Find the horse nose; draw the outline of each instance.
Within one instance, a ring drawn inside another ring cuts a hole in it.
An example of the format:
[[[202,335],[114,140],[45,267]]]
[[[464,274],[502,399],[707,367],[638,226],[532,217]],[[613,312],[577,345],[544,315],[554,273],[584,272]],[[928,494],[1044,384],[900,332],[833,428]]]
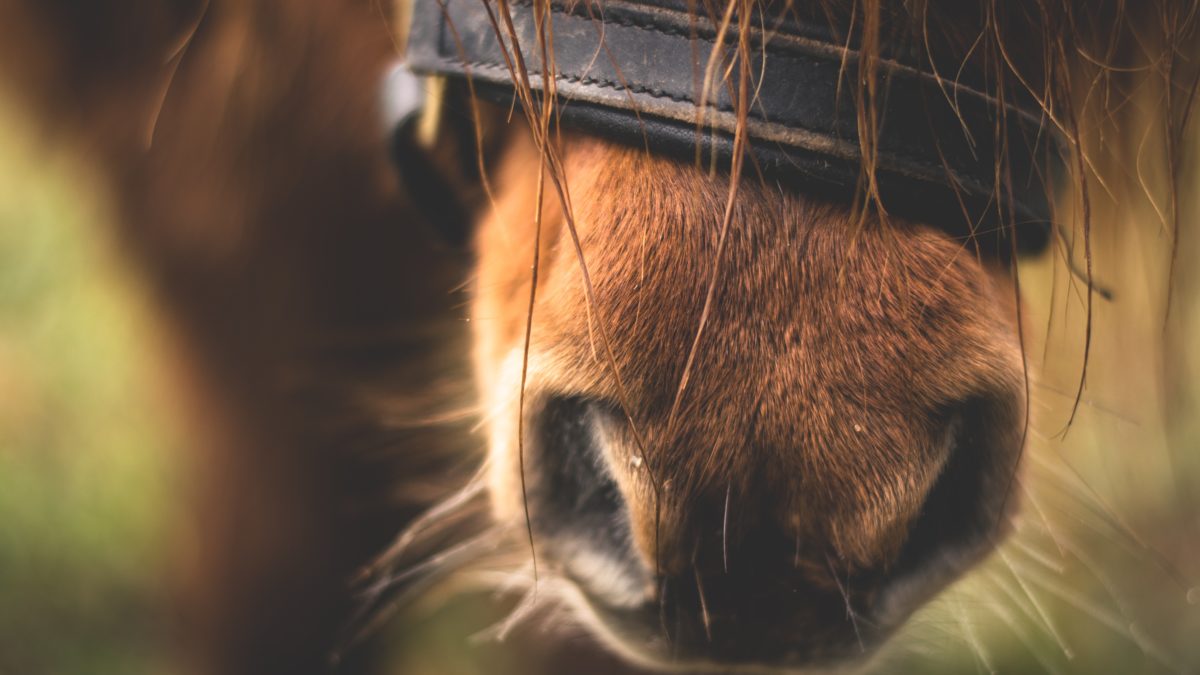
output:
[[[977,399],[952,407],[952,413],[940,415],[943,462],[936,466],[915,511],[874,513],[882,521],[894,520],[895,545],[879,543],[877,557],[866,561],[847,556],[829,536],[823,524],[839,517],[835,509],[806,515],[811,522],[803,525],[784,516],[782,507],[801,489],[797,476],[764,476],[737,489],[728,484],[669,491],[660,506],[627,502],[619,472],[631,469],[614,464],[604,429],[617,416],[612,406],[583,397],[555,397],[537,409],[531,461],[527,462],[529,513],[538,549],[594,600],[613,607],[652,607],[674,644],[690,653],[731,660],[754,657],[785,660],[790,650],[811,656],[815,651],[851,648],[871,629],[856,618],[870,616],[907,579],[952,577],[992,547],[1012,473],[1000,470],[1015,463],[1015,445],[998,429],[1015,427],[1010,406]],[[654,537],[636,536],[638,519],[656,521]]]

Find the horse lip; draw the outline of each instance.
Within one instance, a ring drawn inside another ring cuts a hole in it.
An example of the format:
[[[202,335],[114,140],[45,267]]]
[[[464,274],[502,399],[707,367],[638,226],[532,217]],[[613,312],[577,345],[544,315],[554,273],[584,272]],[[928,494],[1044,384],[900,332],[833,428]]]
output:
[[[700,638],[680,639],[680,635],[667,635],[664,607],[657,598],[651,598],[636,606],[615,605],[590,590],[587,583],[568,575],[568,581],[578,592],[574,602],[594,619],[607,643],[634,661],[652,669],[691,672],[736,670],[767,673],[796,672],[813,673],[840,672],[848,666],[859,665],[873,656],[900,625],[881,625],[872,621],[869,625],[853,626],[848,622],[835,634],[805,646],[797,646],[797,637],[806,634],[799,629],[781,628],[752,640]]]

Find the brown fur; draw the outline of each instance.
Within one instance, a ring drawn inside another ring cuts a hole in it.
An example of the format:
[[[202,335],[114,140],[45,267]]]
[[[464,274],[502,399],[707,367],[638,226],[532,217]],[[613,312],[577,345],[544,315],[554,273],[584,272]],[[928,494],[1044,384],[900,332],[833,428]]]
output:
[[[1194,9],[1162,2],[1131,13],[1122,5],[1082,8],[1072,3],[894,3],[871,1],[803,4],[794,11],[829,20],[854,36],[861,52],[855,86],[863,173],[860,202],[833,206],[746,178],[736,148],[730,178],[591,141],[554,136],[550,98],[538,106],[528,92],[528,62],[513,58],[510,66],[534,145],[513,144],[500,175],[501,199],[481,229],[475,303],[476,367],[487,409],[492,497],[500,523],[526,522],[533,555],[577,586],[619,647],[656,662],[690,659],[806,665],[838,658],[836,623],[860,613],[873,625],[871,644],[1000,539],[1026,429],[1028,375],[1023,362],[1015,276],[936,229],[940,223],[911,224],[881,213],[873,177],[878,75],[874,60],[886,50],[921,44],[935,69],[976,68],[989,75],[988,93],[1001,101],[1018,96],[1040,104],[1049,128],[1064,139],[1080,205],[1087,325],[1076,406],[1085,386],[1092,313],[1091,186],[1103,150],[1087,143],[1077,78],[1108,78],[1130,44],[1152,45],[1142,56],[1163,69],[1167,128],[1174,128],[1178,86],[1190,101],[1196,84],[1177,79],[1175,47],[1193,28]],[[587,483],[563,482],[554,467],[581,453],[599,453],[598,472],[614,480],[619,495],[608,525],[558,523],[553,514],[571,503],[545,496],[555,490],[590,494]],[[707,643],[664,648],[613,624],[642,622],[655,602],[661,606],[663,638],[673,640],[665,614],[702,616]],[[625,570],[627,583],[641,584],[642,609],[611,610],[638,602],[599,579],[621,577],[620,562],[596,563],[623,545],[586,543],[627,520],[641,573]],[[712,608],[749,625],[775,613],[791,623],[774,638],[805,645],[780,656],[778,643],[747,650],[755,628],[725,621],[730,636],[713,637]],[[747,108],[747,31],[739,32],[737,55],[719,77],[709,63],[704,87],[729,86],[742,116]],[[811,599],[754,610],[770,591],[838,588],[846,608]],[[924,590],[897,602],[887,594],[909,583],[887,577],[913,559],[913,547],[923,547]],[[762,6],[733,2],[697,8],[722,33]],[[968,545],[953,525],[920,522],[976,510]],[[696,606],[668,610],[672,585],[691,585],[695,573]],[[746,550],[758,577],[730,581],[729,559]],[[542,25],[536,70],[553,72],[552,34]],[[560,401],[593,436],[564,431]],[[973,457],[975,476],[949,469],[954,454]],[[784,556],[783,538],[794,540],[792,571],[771,566]],[[948,501],[946,482],[976,481]],[[515,40],[510,23],[499,21],[497,36]],[[538,439],[539,428],[558,425],[559,436]],[[1008,158],[995,157],[999,189]],[[707,604],[704,585],[724,586]],[[955,414],[982,406],[966,423]]]
[[[1024,406],[1012,284],[999,264],[979,261],[971,247],[927,227],[895,223],[856,231],[849,208],[771,189],[744,188],[733,223],[733,240],[724,260],[716,262],[714,254],[727,184],[670,161],[592,141],[571,138],[568,164],[579,229],[599,306],[587,313],[580,273],[560,215],[548,212],[543,238],[543,263],[530,359],[529,397],[583,395],[611,401],[618,399],[591,324],[604,318],[614,339],[618,369],[630,385],[631,407],[648,451],[646,460],[668,487],[661,507],[667,568],[686,562],[684,537],[694,500],[722,496],[730,485],[737,496],[767,491],[776,498],[768,513],[744,515],[777,521],[807,541],[828,539],[836,556],[863,567],[885,563],[895,552],[945,458],[936,446],[936,414],[974,396],[997,397],[1016,410]],[[496,405],[498,420],[511,419],[514,382],[503,364],[522,348],[533,208],[529,150],[515,150],[500,180],[504,199],[482,228],[473,320],[477,337],[476,360],[484,396]],[[718,264],[724,269],[716,315],[709,324],[675,430],[668,436],[668,415],[710,275]],[[639,547],[653,565],[654,500],[647,473],[617,470],[625,496],[632,502]],[[520,517],[518,480],[510,474],[515,438],[499,449],[498,505],[506,517]],[[639,450],[629,435],[609,459],[615,467],[626,467]]]
[[[929,227],[897,221],[862,223],[851,207],[752,183],[742,186],[723,258],[716,255],[728,183],[685,165],[584,138],[564,140],[574,217],[597,302],[590,306],[563,213],[548,201],[543,213],[540,266],[525,388],[526,429],[535,429],[546,401],[568,398],[608,402],[615,410],[627,406],[633,422],[610,427],[600,450],[628,509],[636,550],[645,568],[670,578],[690,578],[693,568],[715,586],[732,567],[767,570],[786,560],[793,583],[837,593],[840,575],[854,579],[855,610],[871,617],[889,585],[880,579],[890,573],[951,452],[978,454],[985,488],[971,498],[984,504],[987,530],[1002,522],[1022,436],[1025,405],[1014,290],[1005,264],[980,258],[972,246]],[[489,432],[492,499],[500,522],[522,523],[525,491],[541,492],[540,454],[580,451],[518,439],[519,391],[533,240],[536,150],[519,141],[507,153],[496,181],[500,200],[480,229],[472,318],[476,337],[476,363]],[[714,309],[701,338],[686,390],[672,420],[674,402],[711,275],[720,270]],[[958,447],[945,441],[949,419],[972,401],[986,401],[988,411],[979,427],[958,432],[977,440]],[[550,573],[572,567],[572,556],[555,553],[557,533],[533,527],[533,534]],[[833,615],[809,615],[809,631],[845,621],[840,604]],[[616,361],[607,361],[596,332],[603,321]],[[764,540],[783,537],[787,544],[763,553]],[[535,524],[545,517],[534,498],[529,516]],[[938,571],[940,584],[963,570]],[[652,585],[642,591],[652,604],[659,591]],[[736,600],[712,611],[739,612]],[[980,551],[971,548],[954,552],[974,560]],[[527,452],[524,486],[518,455]],[[940,505],[972,510],[975,503]],[[618,389],[612,368],[626,385]]]

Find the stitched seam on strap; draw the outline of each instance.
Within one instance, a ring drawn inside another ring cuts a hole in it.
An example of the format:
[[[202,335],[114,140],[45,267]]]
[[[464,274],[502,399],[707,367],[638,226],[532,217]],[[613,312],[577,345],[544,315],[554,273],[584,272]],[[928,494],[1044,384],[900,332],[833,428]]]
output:
[[[619,91],[647,95],[653,98],[670,100],[679,103],[689,103],[695,106],[696,102],[691,96],[684,94],[674,94],[665,90],[639,85],[624,84],[617,80],[606,79],[598,77],[573,74],[567,74],[559,72],[555,75],[556,80],[581,84]],[[441,57],[446,63],[457,66],[477,67],[502,71],[505,76],[509,74],[507,65],[501,62],[477,60],[466,61]],[[734,107],[727,105],[710,105],[710,107],[722,112],[734,112]],[[543,72],[530,73],[543,78]]]
[[[880,59],[880,65],[886,66],[889,71],[935,86],[945,94],[965,94],[979,100],[986,105],[1007,109],[1017,115],[1019,124],[1041,128],[1043,121],[1040,115],[1010,103],[1003,103],[993,96],[968,85],[942,78],[900,61],[892,59]],[[710,47],[715,47],[716,39],[697,35],[687,30],[662,26],[647,19],[642,20],[632,17],[613,19],[602,17],[596,20],[601,24],[611,24],[643,31],[697,40]],[[762,49],[765,55],[783,56],[800,54],[814,59],[831,60],[828,56],[793,45],[762,40]],[[586,20],[590,18],[564,7],[549,4],[550,13],[570,18]],[[848,50],[840,44],[823,42],[809,38],[803,38],[813,42],[818,42],[828,49],[845,50],[854,58],[859,58],[861,53],[856,50]],[[511,0],[509,5],[519,7],[533,7],[533,0]],[[787,35],[781,34],[785,40]]]
[[[716,44],[714,39],[694,35],[689,31],[683,29],[658,25],[647,20],[640,21],[632,17],[613,19],[602,15],[597,21],[601,24],[613,24],[676,37],[694,38],[710,44]],[[551,13],[560,14],[566,17],[591,20],[591,17],[551,4],[550,9]],[[524,7],[533,7],[533,0],[512,0],[509,4],[513,6]]]
[[[653,98],[670,100],[674,102],[695,104],[693,99],[685,95],[675,95],[655,89],[636,85],[625,85],[618,81],[584,76],[559,74],[555,79],[624,92],[647,95]],[[895,165],[906,163],[930,171],[944,172],[949,169],[943,164],[891,150],[883,152],[880,156],[893,159],[893,172],[905,173]],[[450,65],[497,70],[508,76],[508,65],[498,62],[476,60],[466,61],[441,58]],[[963,174],[963,169],[948,168],[962,181],[964,177],[970,178],[972,182],[979,183],[968,170]],[[836,137],[826,132],[801,127],[810,133],[831,137]],[[728,106],[711,106],[722,112],[731,113],[735,108]],[[764,122],[770,121],[755,115],[756,120]],[[764,141],[783,146],[788,145],[773,141]],[[637,111],[644,113],[648,111]]]

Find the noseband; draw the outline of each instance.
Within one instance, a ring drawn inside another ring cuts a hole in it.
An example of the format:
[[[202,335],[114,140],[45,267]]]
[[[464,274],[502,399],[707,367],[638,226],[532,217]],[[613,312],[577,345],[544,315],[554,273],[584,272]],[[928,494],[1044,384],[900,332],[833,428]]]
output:
[[[862,174],[856,80],[861,56],[856,39],[836,36],[830,28],[789,14],[758,14],[720,34],[717,24],[677,0],[548,2],[545,34],[551,39],[559,118],[564,124],[660,154],[730,166],[738,120],[735,89],[719,79],[734,55],[741,32],[750,40],[750,100],[745,127],[748,171],[817,196],[847,201],[859,194]],[[924,48],[885,48],[878,61],[875,174],[880,201],[887,212],[933,224],[1004,251],[1014,247],[1023,252],[1040,250],[1048,240],[1052,178],[1061,173],[1061,145],[1035,103],[1014,95],[1003,101],[988,93],[987,78],[960,63],[937,65]],[[515,55],[503,6],[488,0],[415,0],[406,58],[414,72],[472,81],[476,93],[510,106],[515,95],[511,65]],[[507,7],[535,95],[544,91],[535,9],[529,0],[509,0]],[[719,39],[722,43],[714,59],[717,84],[704,88],[705,71]]]

